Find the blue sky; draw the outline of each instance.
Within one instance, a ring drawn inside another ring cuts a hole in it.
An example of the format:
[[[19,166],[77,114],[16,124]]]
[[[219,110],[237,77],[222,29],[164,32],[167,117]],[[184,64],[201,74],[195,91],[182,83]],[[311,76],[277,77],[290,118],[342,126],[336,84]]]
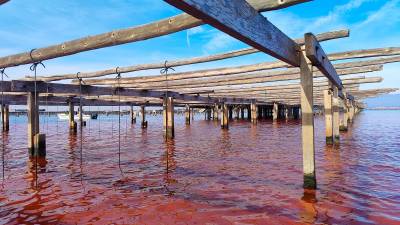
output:
[[[0,7],[0,57],[54,44],[73,39],[133,26],[144,24],[178,14],[181,12],[161,0],[88,0],[84,1],[72,0],[13,0]],[[400,0],[315,0],[311,2],[276,11],[263,13],[268,19],[292,38],[300,37],[306,32],[312,32],[316,33],[345,28],[349,28],[351,32],[350,38],[335,40],[323,43],[323,47],[329,52],[334,52],[366,48],[391,47],[400,46]],[[82,53],[58,59],[46,61],[46,70],[39,70],[39,75],[60,74],[82,72],[143,63],[156,62],[219,53],[242,48],[247,46],[207,25],[171,35],[140,42]],[[264,54],[260,53],[243,57],[215,62],[176,68],[178,72],[188,70],[243,65],[275,60]],[[400,77],[397,73],[400,68],[400,63],[385,65],[384,71],[368,74],[368,76],[384,76],[384,82],[379,84],[364,85],[362,89],[382,87],[395,87],[400,88]],[[6,69],[13,79],[32,74],[27,65],[14,68]],[[137,72],[131,75],[156,74],[160,71]]]

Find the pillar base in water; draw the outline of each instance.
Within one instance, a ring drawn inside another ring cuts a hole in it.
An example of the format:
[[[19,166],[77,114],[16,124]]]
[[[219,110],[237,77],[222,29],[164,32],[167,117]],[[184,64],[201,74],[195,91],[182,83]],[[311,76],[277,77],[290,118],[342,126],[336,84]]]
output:
[[[29,148],[29,152],[30,156],[37,157],[35,156],[41,157],[45,157],[46,155],[46,135],[44,134],[36,134],[34,137],[34,144],[33,148]]]
[[[343,125],[342,124],[339,128],[340,131],[348,131],[348,127]]]
[[[229,125],[221,125],[221,128],[224,129],[229,129]]]
[[[330,137],[326,137],[326,144],[331,145],[332,145],[334,141],[333,142],[333,137],[332,136]]]
[[[70,131],[74,133],[77,133],[77,123],[76,122],[72,122],[70,125]]]
[[[304,174],[304,182],[303,187],[306,189],[315,189],[317,188],[317,184],[315,175],[313,174]]]
[[[132,118],[134,119],[131,119],[131,124],[135,124],[136,122],[136,118]]]
[[[148,121],[145,121],[141,123],[141,127],[143,128],[147,128],[148,124]]]
[[[340,136],[335,136],[334,139],[334,143],[336,144],[340,143]]]

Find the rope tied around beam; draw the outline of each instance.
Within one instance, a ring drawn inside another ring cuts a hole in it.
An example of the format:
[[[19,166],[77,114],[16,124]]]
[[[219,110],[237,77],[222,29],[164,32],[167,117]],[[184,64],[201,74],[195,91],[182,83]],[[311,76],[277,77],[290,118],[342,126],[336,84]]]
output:
[[[35,117],[34,115],[35,120],[40,116],[35,114],[37,113],[39,114],[39,110],[35,110],[39,108],[37,104],[37,68],[40,64],[43,68],[46,68],[42,61],[39,61],[34,59],[32,53],[37,49],[32,49],[30,52],[30,57],[33,63],[32,64],[30,67],[30,69],[33,73],[34,71],[34,105]],[[35,173],[36,189],[38,186],[38,161],[39,149],[36,149],[35,145],[33,146],[35,158]],[[34,131],[34,135],[37,135],[38,127],[35,125],[39,125],[38,122],[39,121],[34,121],[34,125],[35,129]]]

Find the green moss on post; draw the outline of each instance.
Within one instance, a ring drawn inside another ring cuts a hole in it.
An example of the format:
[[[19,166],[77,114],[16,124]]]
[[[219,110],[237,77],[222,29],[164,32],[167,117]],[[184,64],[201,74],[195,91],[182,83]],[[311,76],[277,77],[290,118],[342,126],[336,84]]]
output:
[[[303,188],[308,189],[315,189],[317,188],[317,184],[315,174],[304,174],[304,181]]]

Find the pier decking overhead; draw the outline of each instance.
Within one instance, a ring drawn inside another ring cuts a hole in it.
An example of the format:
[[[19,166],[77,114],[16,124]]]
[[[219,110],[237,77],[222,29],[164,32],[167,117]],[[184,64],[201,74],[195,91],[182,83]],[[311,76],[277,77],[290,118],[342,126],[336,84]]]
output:
[[[275,121],[281,118],[302,118],[302,134],[304,188],[315,189],[317,186],[315,164],[314,129],[314,107],[324,107],[327,144],[339,144],[339,130],[346,131],[355,114],[361,109],[363,99],[396,91],[390,88],[366,90],[360,89],[360,85],[368,83],[378,83],[382,81],[382,77],[366,77],[365,73],[383,70],[384,64],[400,62],[400,48],[396,47],[367,49],[332,53],[328,53],[321,47],[320,42],[349,37],[349,30],[341,30],[318,34],[307,33],[299,39],[292,39],[282,32],[264,17],[261,12],[275,10],[310,1],[311,0],[240,0],[230,1],[208,0],[164,0],[187,13],[182,14],[144,25],[87,37],[0,58],[0,66],[3,78],[8,67],[33,64],[34,77],[30,76],[19,80],[1,81],[3,131],[9,130],[9,105],[28,105],[28,146],[31,156],[45,156],[45,137],[39,132],[39,105],[69,105],[69,125],[73,133],[77,131],[74,119],[74,105],[80,105],[80,129],[83,129],[82,106],[140,106],[141,126],[145,130],[148,126],[145,114],[146,106],[163,106],[164,135],[166,139],[173,139],[175,135],[174,122],[174,107],[185,107],[186,124],[190,125],[192,108],[203,107],[206,119],[221,119],[221,129],[227,129],[235,111],[235,117],[244,119],[245,113],[252,124],[257,124],[257,120],[270,114]],[[186,30],[204,24],[208,24],[252,47],[219,54],[179,60],[133,65],[83,73],[36,76],[36,66],[45,61],[86,51],[145,40]],[[243,56],[261,52],[277,58],[279,61],[247,65],[182,72],[173,72],[172,67],[203,63]],[[164,74],[128,77],[121,77],[121,74],[148,70],[163,69]],[[136,122],[136,116],[131,108],[131,123]],[[53,83],[70,79],[72,83]],[[118,76],[113,78],[105,77],[109,75]],[[332,63],[341,60],[348,61]]]

